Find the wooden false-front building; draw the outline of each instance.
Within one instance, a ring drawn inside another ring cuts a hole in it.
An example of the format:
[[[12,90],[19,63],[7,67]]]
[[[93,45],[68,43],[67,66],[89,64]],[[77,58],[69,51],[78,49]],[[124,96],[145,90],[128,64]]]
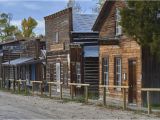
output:
[[[45,17],[45,33],[46,37],[47,57],[47,81],[52,81],[63,82],[64,86],[68,89],[68,83],[71,82],[78,82],[77,79],[79,77],[79,81],[80,83],[84,83],[84,82],[81,78],[84,72],[82,68],[81,68],[83,64],[82,63],[78,63],[82,60],[83,53],[76,58],[76,53],[72,53],[75,52],[72,48],[73,48],[72,43],[76,43],[75,39],[81,40],[80,39],[84,40],[81,42],[85,42],[85,37],[90,39],[90,41],[96,37],[98,33],[90,33],[96,18],[96,15],[89,14],[78,14],[72,11],[72,8],[68,8],[61,11],[51,15]],[[77,60],[77,66],[79,66],[79,70],[75,71],[75,59]],[[75,73],[80,75],[76,77]],[[57,87],[57,92],[59,91],[59,87]],[[79,50],[82,52],[81,50],[76,47],[79,52]],[[81,46],[78,42],[78,46]],[[85,32],[85,34],[82,33]],[[81,38],[76,38],[79,37]]]
[[[45,78],[45,55],[45,42],[44,40],[36,39],[31,40],[29,39],[23,39],[21,40],[12,41],[5,43],[1,44],[2,48],[3,56],[1,64],[1,67],[3,83],[4,86],[8,86],[9,82],[15,80],[21,79],[23,80],[27,80],[27,85],[31,86],[31,82],[30,81],[36,80],[43,81]],[[6,52],[7,51],[9,52]]]
[[[142,86],[144,89],[145,87],[154,88],[160,87],[160,73],[159,75],[160,68],[160,64],[156,58],[157,57],[152,56],[149,49],[145,49],[140,46],[135,40],[127,36],[122,32],[122,28],[119,23],[121,18],[120,17],[120,9],[121,9],[127,5],[124,1],[106,1],[99,14],[95,23],[92,30],[99,31],[99,84],[102,85],[108,85],[125,86],[129,86],[127,97],[128,103],[136,104],[137,105],[141,105],[145,103],[146,101],[146,96],[141,90]],[[122,99],[122,90],[120,89],[109,88],[108,93],[111,98],[118,99]],[[154,93],[152,97],[152,103],[157,103],[160,99],[160,97],[158,93]],[[100,89],[100,93],[102,92]]]

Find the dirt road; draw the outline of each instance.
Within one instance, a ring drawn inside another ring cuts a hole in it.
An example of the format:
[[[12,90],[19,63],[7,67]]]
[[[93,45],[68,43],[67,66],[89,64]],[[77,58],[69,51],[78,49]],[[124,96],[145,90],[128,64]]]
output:
[[[60,101],[47,98],[34,97],[30,96],[25,96],[17,95],[6,92],[0,92],[0,119],[154,119],[152,118],[157,119],[157,118],[153,116],[151,117],[148,116],[143,114],[136,114],[133,112],[129,111],[116,110],[103,108],[101,107],[97,107],[93,105],[84,105],[80,103],[69,102],[65,103],[61,102]]]

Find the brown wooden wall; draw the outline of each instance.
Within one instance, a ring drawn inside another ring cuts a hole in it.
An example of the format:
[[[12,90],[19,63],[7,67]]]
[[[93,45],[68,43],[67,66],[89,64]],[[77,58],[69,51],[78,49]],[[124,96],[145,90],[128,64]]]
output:
[[[99,63],[99,68],[100,74],[99,72],[100,78],[99,76],[100,82],[101,85],[102,83],[102,59],[106,57],[109,57],[109,85],[114,85],[114,58],[118,56],[121,57],[122,61],[122,85],[128,85],[128,80],[129,76],[128,70],[129,72],[128,65],[128,60],[133,58],[134,59],[136,60],[136,71],[137,77],[136,75],[137,92],[137,101],[140,105],[141,101],[141,48],[135,41],[131,41],[127,39],[125,40],[121,40],[120,44],[118,45],[102,45],[100,46]],[[127,73],[127,80],[123,80],[123,73]],[[117,93],[117,91],[112,91],[113,96],[118,94],[121,95],[121,93]]]
[[[115,33],[115,24],[116,26],[115,18],[116,8],[122,9],[121,8],[125,7],[125,3],[121,1],[115,1],[110,7],[112,8],[107,12],[109,12],[103,23],[100,23],[101,25],[100,29],[99,27],[100,38],[108,38],[112,39],[111,41],[113,42],[109,43],[108,41],[109,44],[105,44],[105,42],[100,45],[99,62],[99,67],[100,75],[99,80],[100,78],[100,84],[102,84],[102,59],[105,57],[109,57],[109,85],[114,85],[114,62],[115,57],[119,56],[120,58],[121,56],[122,64],[122,85],[129,85],[129,77],[128,60],[131,59],[135,59],[136,61],[136,82],[137,86],[136,91],[136,96],[137,102],[140,106],[141,102],[141,65],[142,67],[141,58],[141,48],[138,44],[137,42],[130,38],[125,36],[122,31],[122,35],[117,38],[119,39],[114,39],[116,34]],[[122,92],[118,92],[115,90],[111,90],[111,96],[116,96],[122,98]],[[127,80],[123,80],[123,73],[126,73],[127,75]],[[106,43],[107,43],[107,39],[106,39]]]
[[[64,10],[49,16],[45,17],[45,29],[46,41],[47,41],[46,45],[47,51],[63,50],[64,48],[64,46],[68,45],[69,47],[70,39],[70,32],[72,29],[72,24],[71,26],[72,18],[72,10],[70,9],[66,9]],[[56,32],[60,33],[59,34],[59,40],[57,44],[56,42]]]
[[[116,8],[119,8],[120,9],[124,7],[125,5],[125,3],[121,1],[117,1],[112,4],[115,4],[111,6],[110,11],[108,11],[109,13],[107,19],[105,19],[105,21],[99,24],[102,24],[100,29],[99,32],[101,38],[106,37],[114,37],[115,35],[115,29],[116,23],[115,18]],[[102,14],[106,14],[108,13],[104,13]]]

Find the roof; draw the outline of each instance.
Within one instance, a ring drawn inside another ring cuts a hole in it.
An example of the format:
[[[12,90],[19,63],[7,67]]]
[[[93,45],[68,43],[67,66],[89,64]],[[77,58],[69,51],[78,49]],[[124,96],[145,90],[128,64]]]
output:
[[[11,60],[9,63],[9,61],[1,64],[4,66],[15,66],[25,64],[35,63],[38,62],[42,62],[42,59],[38,60],[36,60],[32,57],[24,57],[20,58],[17,58],[19,59]]]
[[[97,15],[95,14],[73,14],[73,31],[76,32],[91,32],[92,31],[92,27],[97,17]]]
[[[70,7],[68,8],[67,8],[63,10],[59,11],[55,13],[44,17],[45,20],[54,18],[60,15],[62,15],[66,13],[67,12],[72,12],[72,8]]]
[[[111,7],[115,2],[116,1],[112,1],[106,0],[106,1],[103,6],[94,24],[92,30],[97,31],[98,31],[98,30],[101,26],[101,25],[104,21],[105,19],[108,15]]]

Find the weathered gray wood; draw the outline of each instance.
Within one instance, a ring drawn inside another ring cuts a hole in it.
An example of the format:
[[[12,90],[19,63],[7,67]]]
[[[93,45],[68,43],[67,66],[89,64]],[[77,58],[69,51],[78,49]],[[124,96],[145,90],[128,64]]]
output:
[[[106,87],[104,87],[103,90],[103,104],[105,107],[106,103]]]
[[[71,85],[71,98],[73,101],[73,85]]]
[[[60,97],[62,100],[62,84],[60,84]]]
[[[123,88],[123,109],[126,110],[126,105],[127,107],[126,102],[126,88]]]
[[[49,84],[49,96],[51,99],[51,84]]]
[[[34,82],[32,82],[32,95],[34,95]]]
[[[152,113],[151,112],[150,99],[150,91],[147,91],[147,100],[148,110],[148,114]]]
[[[88,86],[85,86],[85,102],[88,103]]]

